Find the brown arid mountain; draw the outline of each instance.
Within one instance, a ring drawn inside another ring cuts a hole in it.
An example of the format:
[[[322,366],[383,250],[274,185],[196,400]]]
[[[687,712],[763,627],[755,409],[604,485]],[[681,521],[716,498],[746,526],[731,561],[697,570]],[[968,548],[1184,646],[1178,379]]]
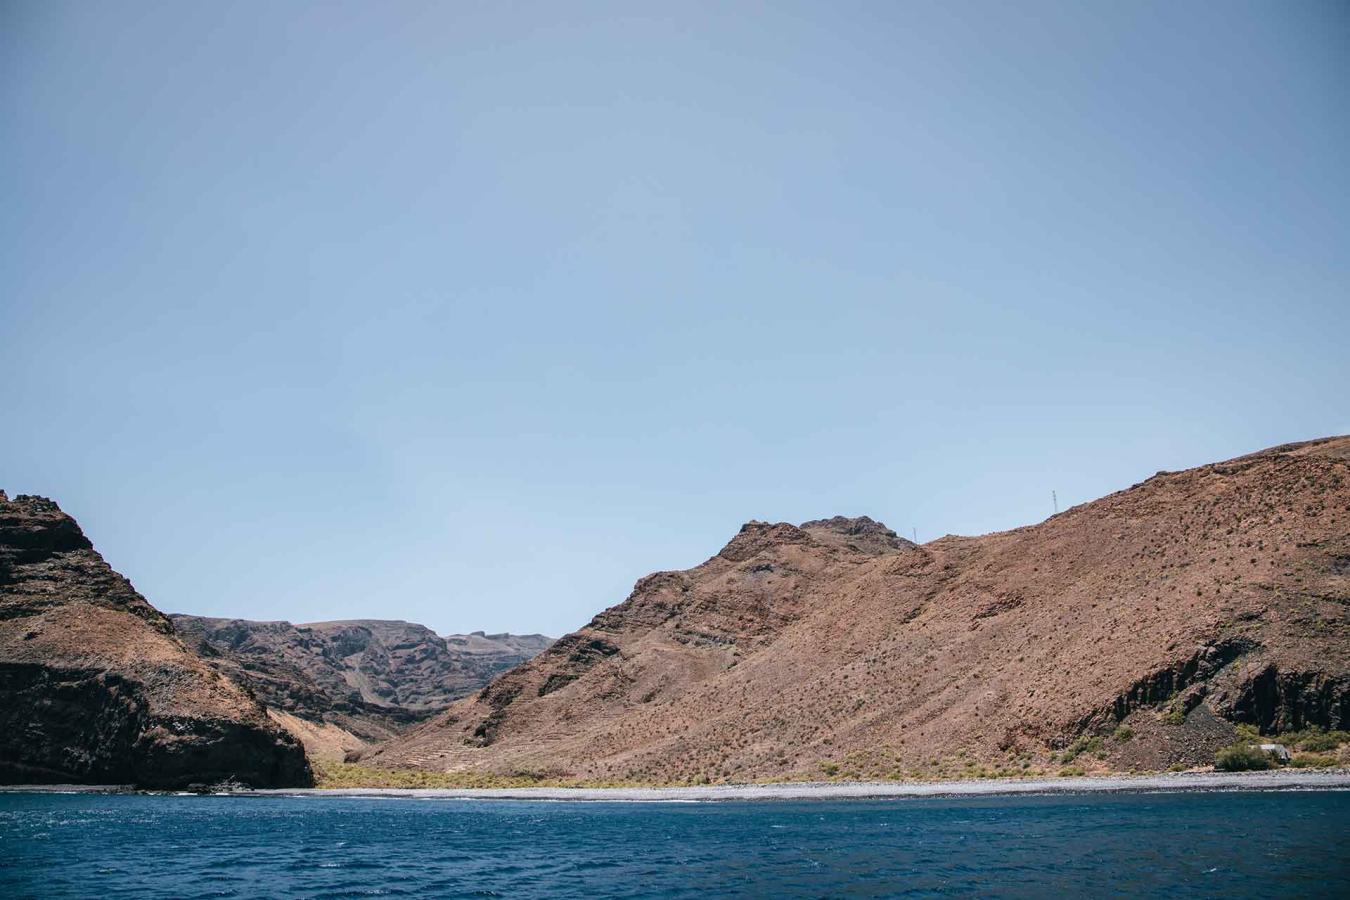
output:
[[[393,736],[482,687],[496,675],[536,655],[553,641],[541,635],[483,634],[440,636],[421,625],[401,621],[359,620],[298,624],[214,618],[174,614],[170,618],[183,641],[216,670],[250,689],[277,721],[302,740],[312,757],[337,757]]]
[[[74,521],[47,498],[28,496],[7,497],[0,491],[0,782],[137,784],[144,787],[175,788],[229,781],[264,787],[309,785],[313,778],[300,742],[275,724],[249,692],[207,665],[178,639],[170,622],[102,559]]]
[[[842,777],[948,777],[987,772],[1055,771],[1071,757],[1088,770],[1156,769],[1209,763],[1242,722],[1268,733],[1304,727],[1344,728],[1350,725],[1350,437],[1288,445],[1183,472],[1162,472],[1127,490],[1072,508],[1039,524],[979,537],[948,536],[918,547],[870,520],[837,518],[795,525],[750,522],[715,556],[691,570],[655,573],[640,580],[628,599],[430,721],[364,754],[362,765],[481,775],[671,782]]]

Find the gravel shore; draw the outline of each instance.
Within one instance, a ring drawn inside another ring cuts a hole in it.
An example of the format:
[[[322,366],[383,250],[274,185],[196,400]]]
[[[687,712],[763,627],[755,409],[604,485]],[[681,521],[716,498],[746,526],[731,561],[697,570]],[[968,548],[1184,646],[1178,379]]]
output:
[[[294,789],[247,790],[220,792],[240,796],[296,796],[366,798],[549,800],[632,802],[636,801],[675,802],[741,800],[810,800],[997,796],[1001,795],[1085,793],[1203,791],[1350,790],[1350,769],[1310,771],[1287,770],[1237,773],[1214,772],[1076,777],[1045,779],[996,779],[938,782],[810,782],[641,788],[637,787],[608,788],[562,787],[402,789],[390,788]],[[135,792],[131,786],[103,785],[0,785],[0,793],[44,792],[83,793]]]

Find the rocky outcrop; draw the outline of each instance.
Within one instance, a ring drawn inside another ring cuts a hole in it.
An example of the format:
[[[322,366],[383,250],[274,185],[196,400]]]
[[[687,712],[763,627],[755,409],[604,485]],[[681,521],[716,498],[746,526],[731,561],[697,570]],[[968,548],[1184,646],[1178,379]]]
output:
[[[1262,731],[1272,733],[1309,727],[1350,731],[1350,676],[1343,674],[1330,674],[1320,667],[1316,670],[1282,671],[1279,664],[1271,662],[1243,679],[1231,698],[1221,697],[1216,706],[1231,719],[1256,725]]]
[[[656,781],[818,777],[823,771],[860,776],[959,774],[981,767],[1057,766],[1081,748],[1076,764],[1162,767],[1208,761],[1241,721],[1268,731],[1307,726],[1346,727],[1350,674],[1350,437],[1285,446],[1184,472],[1160,473],[1139,485],[1055,515],[1041,524],[976,538],[949,536],[918,547],[871,519],[835,517],[801,524],[750,522],[716,555],[694,569],[646,576],[626,600],[446,712],[365,754],[363,763],[442,770]]]
[[[899,537],[893,530],[867,516],[853,517],[835,516],[828,519],[814,520],[803,523],[800,528],[820,540],[833,540],[852,550],[876,555],[916,546],[913,542]]]
[[[423,626],[402,621],[358,620],[299,624],[175,615],[170,617],[180,637],[207,663],[236,682],[246,686],[316,753],[331,754],[338,745],[347,753],[371,742],[387,739],[449,705],[454,700],[481,689],[494,676],[532,657],[553,642],[545,636],[475,633],[442,637]],[[334,745],[334,727],[347,735]],[[315,726],[332,726],[317,730],[294,721],[291,716]]]
[[[270,721],[261,705],[243,688],[220,675],[182,645],[168,620],[102,559],[74,521],[49,500],[30,496],[7,497],[0,491],[0,781],[11,783],[57,782],[134,784],[146,787],[177,788],[228,781],[263,787],[304,786],[313,780],[300,743]]]

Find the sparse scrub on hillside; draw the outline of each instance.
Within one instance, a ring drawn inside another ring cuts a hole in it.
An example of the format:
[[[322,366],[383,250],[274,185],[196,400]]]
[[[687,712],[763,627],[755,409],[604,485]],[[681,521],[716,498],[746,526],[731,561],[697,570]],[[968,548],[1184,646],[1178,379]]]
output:
[[[530,776],[509,777],[475,773],[442,773],[408,769],[386,769],[332,761],[322,761],[314,765],[316,786],[322,789],[365,788],[446,788],[535,786],[545,783],[544,779]]]
[[[1333,768],[1339,766],[1339,760],[1335,755],[1307,753],[1294,756],[1289,763],[1292,768]]]
[[[1098,736],[1081,736],[1064,750],[1060,756],[1060,761],[1064,763],[1071,763],[1082,754],[1087,753],[1100,758],[1104,758],[1105,754],[1103,737]]]
[[[1320,729],[1311,728],[1281,734],[1277,737],[1278,741],[1291,748],[1313,752],[1324,752],[1337,749],[1340,745],[1350,742],[1350,732],[1342,731],[1324,731]]]
[[[1298,473],[1340,466],[1349,440],[1246,458],[1221,479],[1202,471],[1173,476],[1102,499],[1051,523],[995,536],[939,542],[918,552],[886,545],[860,549],[852,531],[754,522],[705,564],[644,579],[627,602],[607,611],[572,640],[622,647],[582,672],[561,650],[519,670],[454,714],[381,745],[364,762],[464,769],[540,768],[611,777],[683,783],[701,774],[715,784],[798,778],[825,781],[920,778],[932,780],[1163,768],[1182,759],[1190,769],[1214,761],[1215,750],[1243,738],[1215,716],[1252,715],[1234,696],[1205,698],[1206,680],[1232,689],[1264,675],[1265,659],[1278,663],[1276,705],[1259,711],[1263,721],[1301,723],[1311,707],[1290,691],[1299,684],[1340,683],[1345,667],[1344,640],[1319,640],[1316,658],[1302,652],[1300,641],[1332,604],[1290,590],[1281,572],[1306,560],[1311,578],[1328,574],[1324,547],[1345,533],[1341,523],[1308,519],[1285,508]],[[725,673],[727,641],[755,652],[754,666]],[[541,697],[533,690],[558,673],[578,675],[570,687]],[[484,722],[500,727],[487,747],[475,739]],[[1205,603],[1185,603],[1198,582],[1204,585]],[[1253,497],[1272,498],[1270,510],[1253,508]],[[1309,747],[1325,747],[1327,738],[1312,735]],[[1332,752],[1291,746],[1296,754]],[[658,683],[657,699],[641,703]]]
[[[652,781],[604,780],[586,780],[539,773],[498,774],[481,772],[437,772],[409,769],[390,769],[328,761],[323,761],[313,765],[316,788],[325,789],[377,788],[428,789],[547,787],[626,787],[655,785]]]

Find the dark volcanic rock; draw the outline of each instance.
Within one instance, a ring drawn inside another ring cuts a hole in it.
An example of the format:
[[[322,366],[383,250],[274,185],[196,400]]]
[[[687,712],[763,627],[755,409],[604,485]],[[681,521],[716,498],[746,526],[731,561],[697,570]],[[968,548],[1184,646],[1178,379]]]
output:
[[[0,782],[130,783],[146,787],[177,788],[228,780],[259,787],[305,786],[313,780],[300,743],[275,725],[249,693],[213,670],[182,645],[169,622],[102,559],[73,520],[45,498],[18,496],[11,501],[0,491]]]

